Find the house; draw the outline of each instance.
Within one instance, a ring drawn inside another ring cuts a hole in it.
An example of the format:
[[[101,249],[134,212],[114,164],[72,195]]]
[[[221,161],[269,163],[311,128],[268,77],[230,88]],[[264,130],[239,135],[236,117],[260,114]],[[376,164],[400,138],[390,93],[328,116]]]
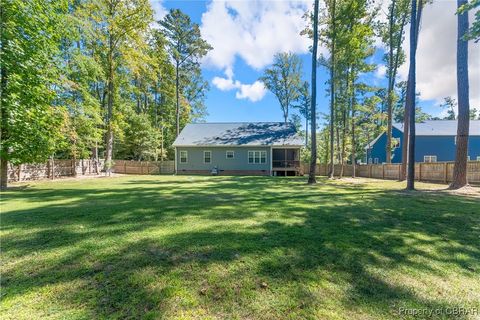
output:
[[[175,149],[175,166],[177,174],[205,174],[234,175],[300,175],[300,151],[304,141],[292,124],[288,124],[273,122],[256,122],[254,123],[195,123],[187,124],[175,141],[173,145]]]
[[[420,123],[416,123],[415,162],[455,161],[456,145],[457,120],[430,120]],[[366,163],[382,163],[386,162],[386,143],[387,139],[386,132],[384,132],[366,146]],[[480,160],[480,120],[470,120],[469,133],[468,156],[470,160]],[[395,123],[392,128],[392,163],[401,163],[402,159],[403,129],[403,124]]]

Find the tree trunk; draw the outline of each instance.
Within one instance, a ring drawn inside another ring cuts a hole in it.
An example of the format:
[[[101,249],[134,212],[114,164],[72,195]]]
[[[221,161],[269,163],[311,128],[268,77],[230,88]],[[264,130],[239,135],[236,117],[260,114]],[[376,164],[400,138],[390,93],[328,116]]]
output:
[[[407,81],[406,97],[406,101],[404,115],[404,130],[403,135],[402,158],[402,162],[400,176],[401,181],[405,180],[407,175],[407,167],[409,147],[409,142],[411,122],[410,115],[414,116],[413,117],[413,124],[415,124],[415,93],[415,84]],[[423,9],[423,0],[419,0],[418,12],[415,16],[412,12],[411,16],[415,18],[416,26],[410,28],[410,47],[411,45],[410,51],[414,50],[415,54],[417,47],[418,43],[419,29],[420,22]],[[412,90],[411,86],[413,85],[413,113],[408,106],[408,93]],[[412,44],[412,28],[414,28],[414,32],[415,38],[414,44]],[[408,80],[412,76],[409,69]],[[415,1],[412,0],[412,6]],[[414,79],[416,74],[413,74]]]
[[[316,82],[317,60],[318,34],[318,14],[319,0],[314,0],[314,10],[313,33],[312,63],[311,90],[311,108],[310,112],[311,120],[311,154],[309,176],[308,180],[308,184],[316,184],[316,178],[315,173],[317,157],[316,134]]]
[[[415,179],[415,102],[416,60],[417,28],[417,0],[412,0],[410,36],[410,60],[408,80],[406,103],[406,107],[409,111],[409,117],[408,121],[409,125],[408,142],[408,160],[407,183],[407,190],[414,190]]]
[[[8,122],[6,90],[7,88],[7,71],[4,63],[0,63],[0,68],[0,134],[0,148],[1,146],[0,155],[0,172],[0,189],[7,188],[8,184],[8,164],[7,157],[8,147],[6,147],[4,143],[7,138],[7,126]],[[8,43],[4,38],[4,32],[0,32],[0,41],[2,45],[2,49],[5,50]],[[0,20],[5,21],[5,16],[3,6],[0,5]]]
[[[402,160],[400,177],[399,181],[404,181],[406,178],[407,162],[408,152],[409,130],[409,119],[410,115],[409,113],[409,109],[405,103],[404,117],[403,134],[402,155]],[[409,85],[407,81],[407,93],[409,90]]]
[[[339,177],[343,179],[345,160],[346,146],[347,124],[346,114],[347,110],[344,109],[343,112],[343,121],[342,137],[341,156],[341,169]]]
[[[391,163],[391,152],[392,130],[392,123],[393,101],[392,97],[393,93],[393,85],[394,81],[393,76],[393,69],[394,57],[393,38],[394,17],[396,0],[392,0],[389,16],[389,58],[388,65],[389,63],[388,78],[387,105],[387,131],[386,154],[386,163]]]
[[[7,188],[8,184],[8,162],[6,158],[7,157],[2,156],[0,160],[0,172],[1,170],[0,179],[0,189],[4,189]]]
[[[98,164],[99,161],[98,156],[98,147],[97,142],[95,142],[95,146],[92,151],[92,153],[94,164],[94,168],[95,172],[98,176],[99,173],[99,169]]]
[[[177,60],[176,65],[176,136],[178,136],[180,132],[180,114],[179,95],[179,63]]]
[[[109,35],[109,42],[108,65],[108,87],[107,116],[107,120],[106,144],[106,148],[105,163],[104,168],[106,171],[109,170],[112,164],[113,144],[113,135],[112,118],[113,114],[114,92],[114,75],[113,56],[114,46],[113,39],[112,35]]]
[[[73,155],[73,158],[71,164],[72,175],[73,177],[77,177],[76,162],[77,160],[76,155]]]
[[[457,38],[457,81],[458,103],[458,118],[456,144],[456,155],[453,173],[453,180],[450,186],[451,189],[457,189],[467,185],[467,161],[468,151],[469,129],[469,118],[470,114],[469,99],[468,59],[468,41],[462,38],[468,30],[469,21],[468,20],[468,11],[457,16],[458,29]],[[457,0],[457,5],[459,8],[468,2],[465,0]]]
[[[336,4],[335,0],[333,2],[331,22],[333,31],[331,47],[331,51],[330,82],[331,80],[330,87],[330,147],[330,167],[329,178],[332,179],[334,178],[334,117],[335,95],[335,80],[334,82],[335,74],[335,10]]]
[[[305,131],[305,146],[308,147],[308,113],[305,120],[305,126],[306,124]]]
[[[352,165],[352,178],[356,177],[356,150],[355,142],[356,144],[355,127],[355,91],[354,82],[352,85],[351,107],[351,119],[352,125],[351,123],[352,137],[352,153],[351,157]]]

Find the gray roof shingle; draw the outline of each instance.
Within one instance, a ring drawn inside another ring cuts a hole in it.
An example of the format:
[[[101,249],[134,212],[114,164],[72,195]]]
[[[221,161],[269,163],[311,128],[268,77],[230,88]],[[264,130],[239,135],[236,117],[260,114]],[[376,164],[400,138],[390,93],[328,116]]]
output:
[[[303,146],[303,140],[298,134],[293,125],[276,122],[254,122],[250,123],[193,123],[187,124],[175,141],[173,146],[246,146],[268,146],[272,145],[279,146]]]
[[[416,136],[456,136],[457,132],[457,120],[428,120],[421,123],[416,123],[415,130],[416,128]],[[480,135],[480,120],[470,120],[469,129],[469,134],[472,136],[476,136]],[[393,126],[403,132],[403,123],[394,123]]]

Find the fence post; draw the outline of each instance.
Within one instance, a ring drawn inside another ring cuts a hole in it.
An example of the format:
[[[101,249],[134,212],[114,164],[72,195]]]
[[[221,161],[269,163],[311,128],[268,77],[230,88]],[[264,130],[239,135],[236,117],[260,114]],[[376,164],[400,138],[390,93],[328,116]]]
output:
[[[382,179],[385,179],[385,164],[382,164]]]
[[[420,161],[419,165],[418,176],[418,181],[421,181],[422,179],[422,164]]]
[[[398,175],[398,180],[402,179],[401,178],[401,164],[398,164],[398,173],[397,171]]]
[[[448,169],[448,163],[446,162],[444,162],[443,170],[444,172],[443,171],[444,175],[444,183],[447,184],[448,175],[447,177]]]
[[[372,178],[372,166],[370,163],[369,168],[369,178]]]

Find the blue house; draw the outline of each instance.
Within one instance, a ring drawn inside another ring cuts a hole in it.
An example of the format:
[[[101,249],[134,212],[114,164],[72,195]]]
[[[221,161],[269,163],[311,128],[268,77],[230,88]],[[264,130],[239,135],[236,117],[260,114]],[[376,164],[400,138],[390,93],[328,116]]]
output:
[[[430,120],[421,123],[417,123],[416,128],[415,161],[420,162],[455,161],[456,144],[457,120]],[[382,163],[386,162],[386,132],[384,132],[366,146],[366,163]],[[480,120],[471,120],[470,123],[468,152],[469,160],[475,160],[480,161]],[[392,163],[401,163],[402,159],[403,124],[398,123],[394,123],[392,129]]]

